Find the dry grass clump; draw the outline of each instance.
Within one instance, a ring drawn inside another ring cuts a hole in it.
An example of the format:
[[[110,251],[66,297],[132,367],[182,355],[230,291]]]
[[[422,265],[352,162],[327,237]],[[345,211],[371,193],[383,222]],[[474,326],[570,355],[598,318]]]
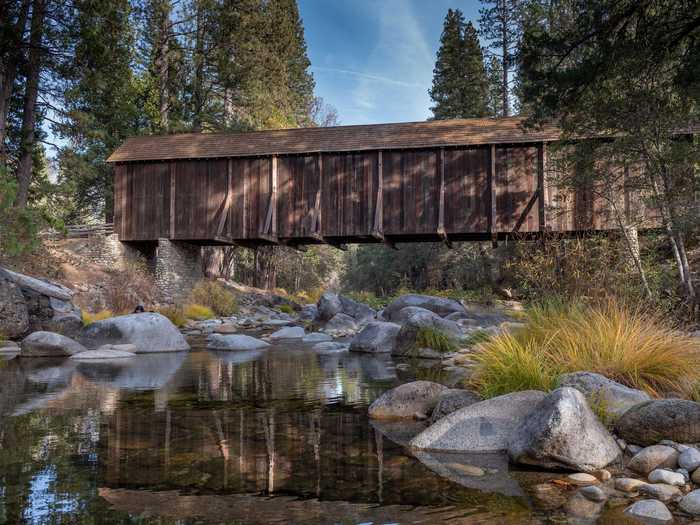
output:
[[[145,261],[139,259],[126,261],[123,269],[109,271],[109,278],[105,288],[105,302],[108,309],[118,314],[132,313],[137,305],[145,305],[152,304],[156,294],[156,287],[153,277],[149,272]]]
[[[113,317],[114,315],[112,311],[108,309],[104,309],[94,313],[84,310],[82,312],[82,317],[83,325],[87,326],[95,322]]]
[[[194,303],[190,303],[185,306],[183,312],[185,318],[199,321],[211,319],[215,317],[215,313],[212,309],[207,306],[202,305]]]
[[[691,395],[691,386],[700,380],[700,346],[697,341],[675,330],[659,316],[640,308],[630,307],[610,299],[596,305],[554,303],[533,308],[527,314],[527,325],[516,333],[498,335],[479,345],[473,359],[477,362],[473,381],[484,396],[490,397],[514,391],[528,389],[552,390],[560,374],[579,371],[592,371],[629,386],[643,390],[654,396],[673,391]]]
[[[235,314],[238,310],[238,305],[235,296],[221,284],[215,281],[204,280],[198,282],[192,290],[190,295],[191,303],[207,307],[211,309],[216,316],[229,316]]]
[[[159,308],[158,308],[157,312],[169,319],[175,326],[179,328],[185,325],[188,319],[186,317],[182,307],[176,306],[164,306]]]

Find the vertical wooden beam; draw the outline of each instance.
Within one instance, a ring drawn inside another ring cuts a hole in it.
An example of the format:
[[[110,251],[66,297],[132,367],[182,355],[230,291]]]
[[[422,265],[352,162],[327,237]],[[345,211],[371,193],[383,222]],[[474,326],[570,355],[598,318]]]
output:
[[[489,232],[493,243],[496,244],[498,235],[497,227],[496,192],[496,147],[494,143],[490,147],[490,165],[488,182],[490,197]]]
[[[445,226],[445,150],[443,146],[439,150],[439,168],[440,182],[439,201],[438,224],[437,233],[449,249],[452,245],[448,238]]]
[[[546,220],[546,200],[545,189],[546,151],[546,144],[543,142],[538,145],[538,169],[537,176],[538,198],[538,213],[539,231],[543,232],[547,229]]]
[[[169,162],[170,186],[170,239],[174,239],[176,234],[175,220],[176,214],[176,187],[175,166],[173,162]]]
[[[374,217],[374,223],[372,229],[372,235],[383,235],[383,153],[380,149],[378,152],[378,162],[377,166],[378,170],[377,189],[375,210]]]
[[[223,201],[217,230],[216,237],[220,237],[222,233],[228,217],[229,213],[232,196],[232,159],[227,159],[227,176],[226,181],[227,181],[225,197]]]
[[[318,170],[318,185],[315,199],[314,212],[314,227],[311,229],[312,233],[316,233],[321,234],[322,214],[322,196],[323,174],[323,155],[319,151],[317,160]]]
[[[271,196],[272,218],[272,222],[270,232],[272,236],[276,237],[277,233],[277,174],[278,159],[276,155],[272,155],[272,181]]]

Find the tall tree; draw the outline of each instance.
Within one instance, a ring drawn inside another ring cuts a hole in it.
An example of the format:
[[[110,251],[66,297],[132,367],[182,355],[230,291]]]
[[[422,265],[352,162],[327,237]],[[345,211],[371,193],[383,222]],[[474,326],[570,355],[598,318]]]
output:
[[[44,24],[47,6],[46,0],[32,0],[31,24],[23,112],[19,158],[16,174],[18,185],[17,196],[15,202],[15,207],[24,208],[27,204],[32,172],[37,116],[37,102],[44,49],[43,42],[45,28]]]
[[[521,32],[520,14],[522,0],[481,0],[483,6],[480,10],[480,18],[479,22],[481,34],[489,43],[489,50],[501,60],[501,78],[500,87],[503,111],[503,116],[509,116],[511,107],[510,95],[511,87],[511,74],[516,64],[517,53]]]
[[[491,56],[488,60],[486,69],[487,73],[488,90],[487,101],[488,115],[495,117],[503,117],[505,114],[502,93],[502,86],[503,72],[502,63],[496,56]]]
[[[433,73],[433,84],[429,94],[435,105],[431,108],[435,119],[484,117],[487,113],[487,93],[488,87],[482,52],[477,33],[471,22],[465,23],[462,11],[449,9],[445,18],[440,47],[437,54],[436,64]]]

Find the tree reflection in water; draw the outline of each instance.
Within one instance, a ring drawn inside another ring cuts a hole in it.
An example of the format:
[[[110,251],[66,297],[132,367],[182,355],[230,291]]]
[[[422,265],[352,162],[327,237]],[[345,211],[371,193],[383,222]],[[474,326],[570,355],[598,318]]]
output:
[[[81,363],[76,366],[67,361],[11,360],[0,369],[0,522],[65,522],[119,522],[158,523],[204,521],[256,523],[351,523],[381,520],[435,523],[442,516],[456,518],[456,523],[501,522],[536,522],[525,498],[472,489],[407,455],[401,446],[368,423],[365,407],[380,393],[399,382],[390,359],[351,354],[320,357],[303,347],[274,347],[263,352],[227,353],[198,350],[188,353],[145,355],[117,363]]]

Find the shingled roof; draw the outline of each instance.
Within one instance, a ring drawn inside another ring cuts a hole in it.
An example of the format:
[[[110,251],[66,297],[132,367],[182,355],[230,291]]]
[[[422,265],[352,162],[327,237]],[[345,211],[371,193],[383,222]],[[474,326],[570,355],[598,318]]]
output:
[[[522,127],[523,119],[518,117],[497,119],[473,119],[424,121],[420,122],[274,130],[243,133],[206,133],[132,137],[128,139],[109,157],[108,162],[116,162],[272,155],[326,152],[332,152],[433,147],[553,141],[559,138],[559,129],[552,125],[527,131]]]

